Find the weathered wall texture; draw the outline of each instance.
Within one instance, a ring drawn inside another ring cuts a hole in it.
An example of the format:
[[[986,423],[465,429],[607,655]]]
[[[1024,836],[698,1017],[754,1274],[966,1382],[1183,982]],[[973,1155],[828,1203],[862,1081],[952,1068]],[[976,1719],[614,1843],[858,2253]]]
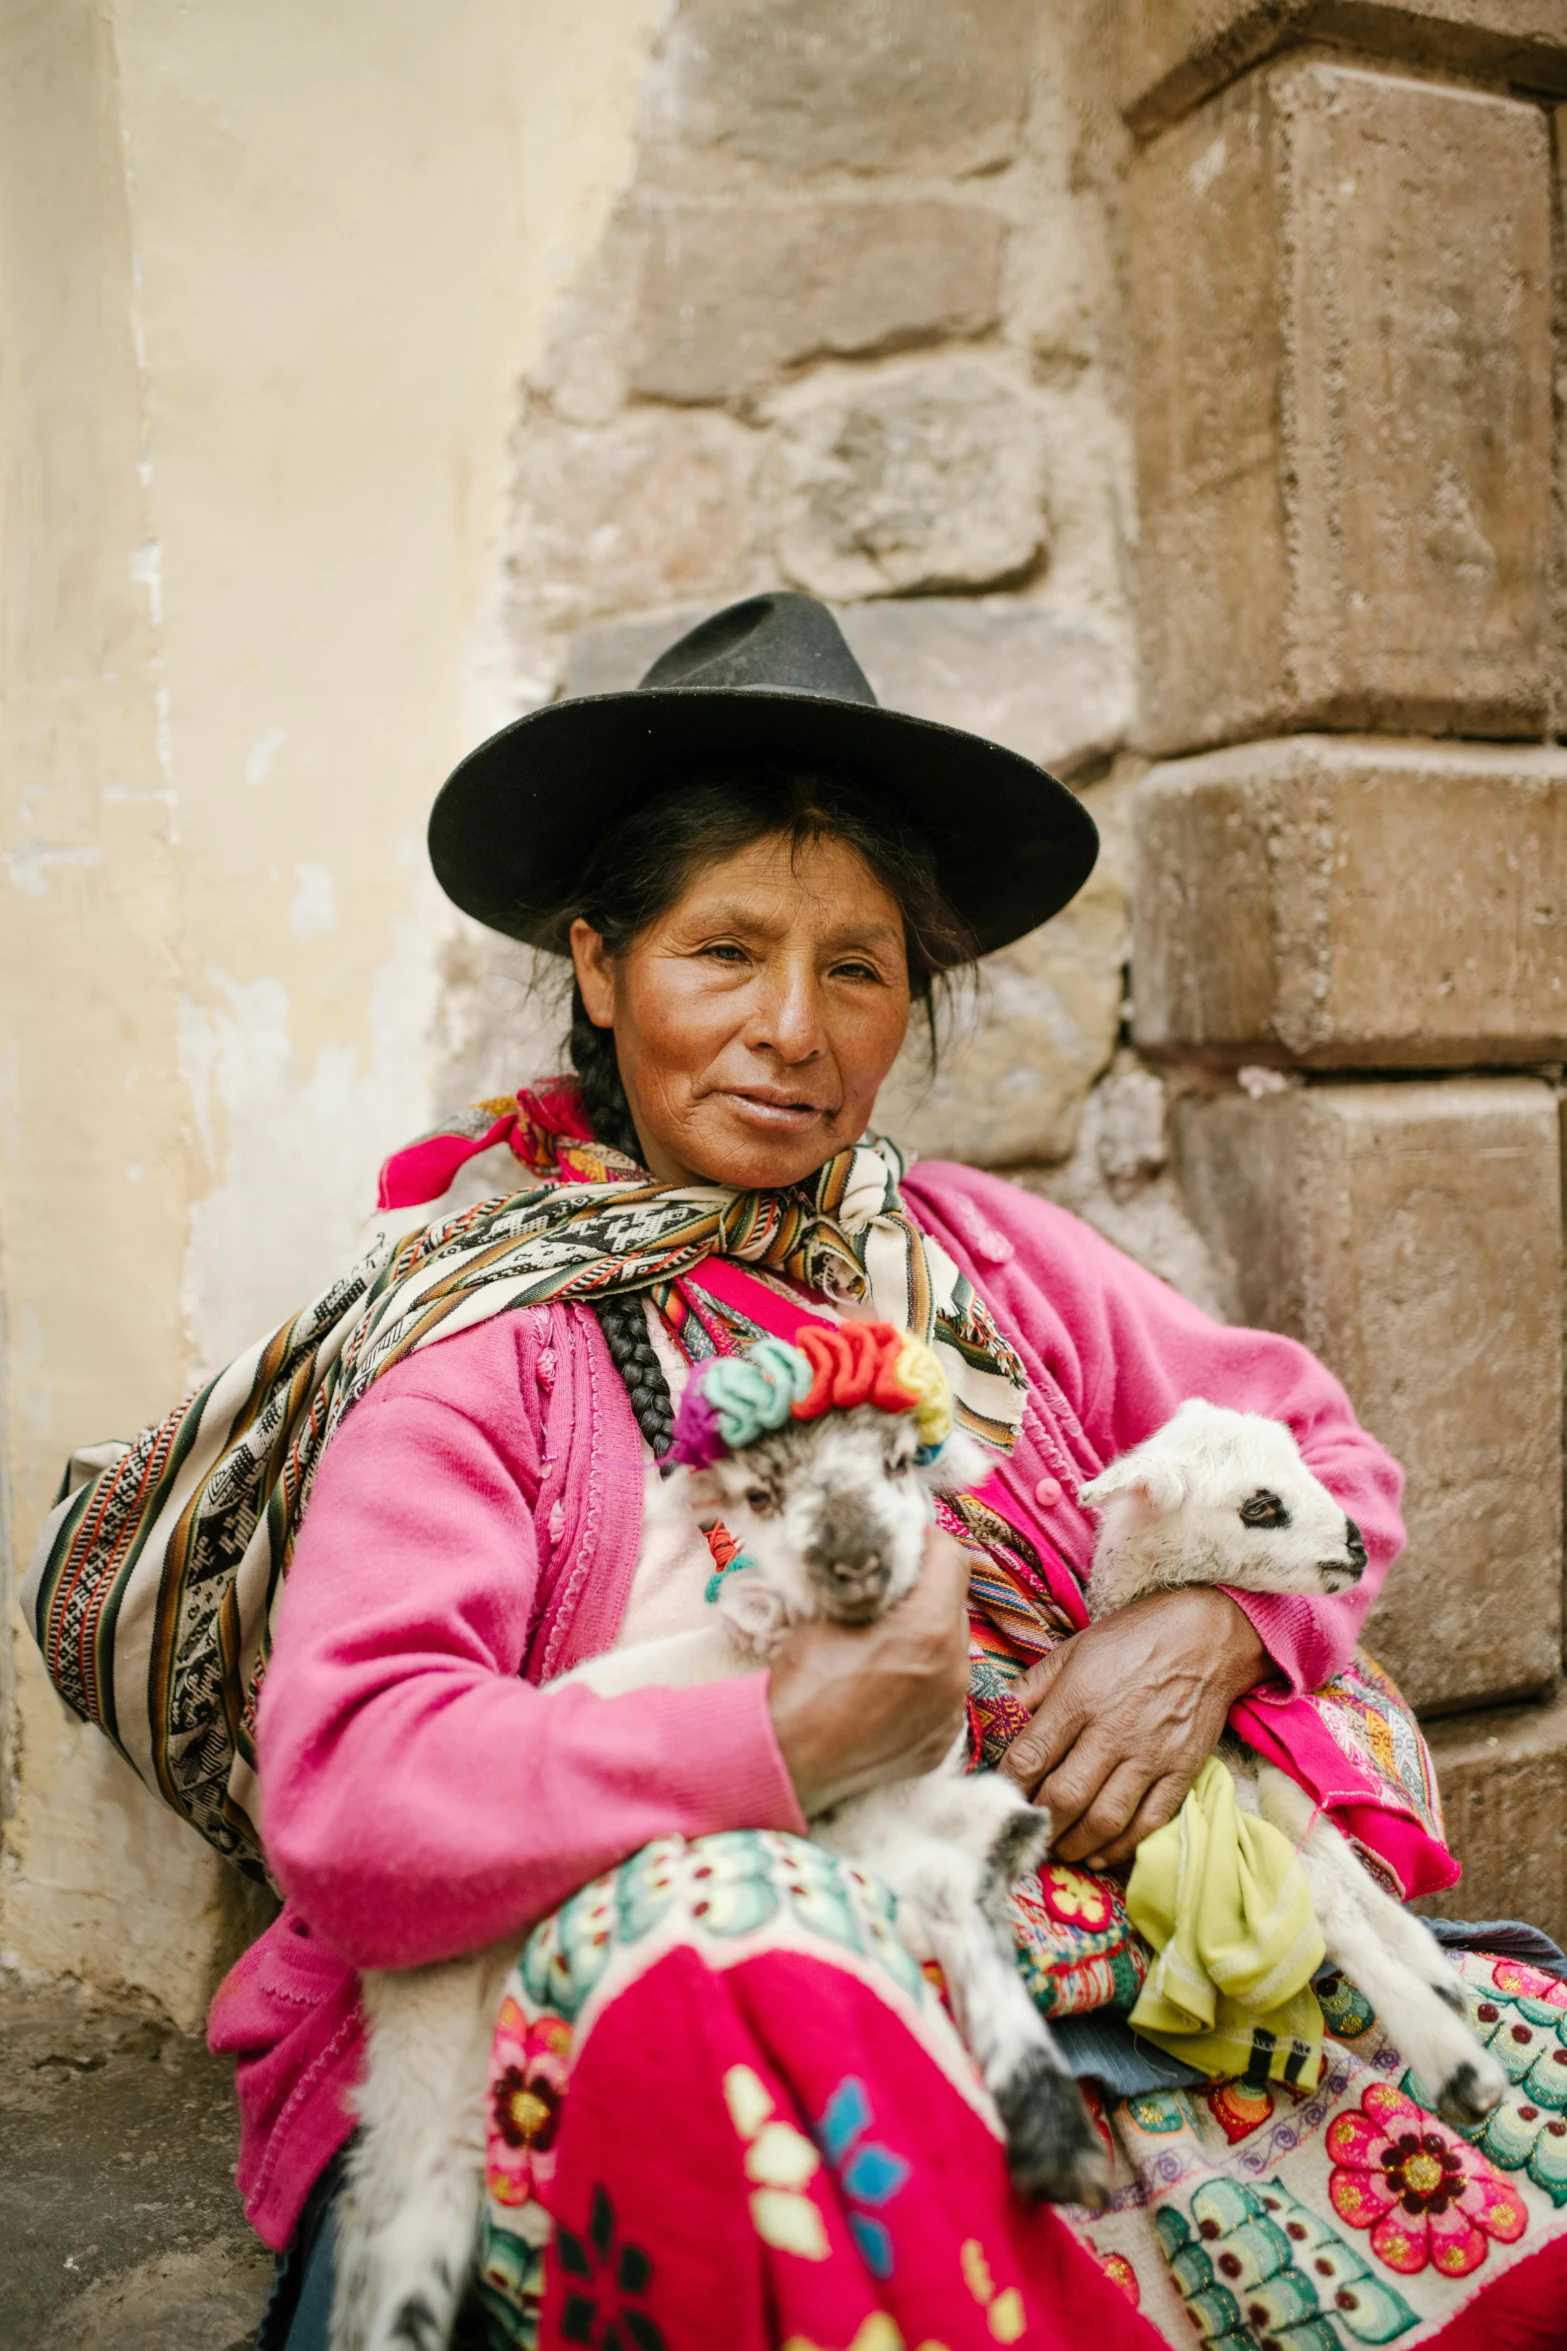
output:
[[[1370,1620],[1369,1641],[1428,1717],[1454,1717],[1438,1741],[1456,1846],[1472,1877],[1437,1907],[1474,1917],[1514,1911],[1567,1931],[1567,1724],[1562,1713],[1562,1209],[1559,1104],[1567,1037],[1561,668],[1563,501],[1559,376],[1564,307],[1559,110],[1544,99],[1567,75],[1567,17],[1526,0],[1297,0],[1283,7],[1219,0],[1156,8],[1130,9],[1122,94],[1145,141],[1130,172],[1131,317],[1137,355],[1143,745],[1170,755],[1137,790],[1133,982],[1135,1042],[1176,1074],[1176,1171],[1231,1311],[1299,1334],[1339,1371],[1367,1422],[1405,1461],[1410,1550]]]
[[[1567,31],[1549,0],[542,0],[528,10],[255,0],[195,14],[167,0],[18,0],[0,28],[0,520],[16,592],[0,617],[0,1274],[11,1540],[24,1555],[69,1446],[135,1424],[307,1293],[348,1254],[381,1152],[443,1110],[559,1066],[562,1004],[527,954],[449,914],[425,873],[421,823],[450,758],[495,724],[556,695],[626,685],[704,609],[773,584],[828,597],[883,699],[1013,743],[1075,782],[1105,833],[1101,873],[1065,918],[991,961],[933,1085],[913,1048],[881,1112],[914,1145],[992,1166],[1076,1209],[1202,1304],[1300,1330],[1344,1372],[1373,1426],[1409,1453],[1415,1551],[1376,1623],[1385,1658],[1448,1729],[1464,1841],[1513,1820],[1532,1763],[1567,1786],[1559,1706],[1489,1706],[1552,1692],[1560,1656],[1560,1220],[1554,1114],[1563,1020],[1567,492],[1552,457],[1552,352],[1567,305],[1560,170]],[[246,1918],[204,1854],[48,1696],[25,1640],[1,1645],[0,1959],[150,1990],[186,2019]],[[1566,1925],[1567,1855],[1545,1830],[1511,1874],[1491,1857],[1482,1903]]]
[[[6,561],[0,735],[0,1271],[7,1328],[7,1473],[17,1553],[24,1557],[70,1446],[164,1411],[193,1375],[300,1302],[350,1253],[378,1155],[426,1120],[437,905],[420,838],[433,782],[484,723],[472,677],[495,559],[512,394],[560,280],[596,241],[626,164],[645,39],[662,11],[634,0],[540,7],[528,43],[488,5],[308,7],[284,0],[195,12],[160,1],[18,0],[0,27],[0,457]],[[22,1964],[145,1988],[193,2019],[226,1938],[231,1881],[90,1732],[65,1720],[23,1638],[8,1723],[0,1947]]]

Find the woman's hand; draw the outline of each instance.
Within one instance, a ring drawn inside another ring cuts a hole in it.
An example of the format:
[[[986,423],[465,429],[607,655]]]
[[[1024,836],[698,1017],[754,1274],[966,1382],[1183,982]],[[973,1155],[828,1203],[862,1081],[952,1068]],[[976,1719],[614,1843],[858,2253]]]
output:
[[[1079,1632],[1054,1650],[1015,1685],[1015,1695],[1034,1713],[1031,1725],[1014,1739],[1000,1766],[1052,1816],[1055,1857],[1100,1869],[1128,1861],[1141,1839],[1173,1818],[1218,1739],[1231,1703],[1269,1673],[1266,1651],[1242,1610],[1223,1591],[1195,1587],[1151,1596]]]
[[[967,1612],[968,1556],[952,1538],[932,1529],[919,1582],[906,1597],[871,1626],[851,1628],[820,1622],[799,1626],[790,1635],[770,1668],[769,1701],[774,1731],[803,1811],[810,1816],[877,1785],[936,1768],[962,1725],[969,1680]]]

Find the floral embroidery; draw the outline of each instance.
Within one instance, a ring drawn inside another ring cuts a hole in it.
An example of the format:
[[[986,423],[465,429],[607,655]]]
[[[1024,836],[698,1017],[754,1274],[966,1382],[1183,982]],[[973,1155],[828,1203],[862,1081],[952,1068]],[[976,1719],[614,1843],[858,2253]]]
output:
[[[1103,1932],[1116,1920],[1116,1906],[1105,1881],[1089,1874],[1063,1865],[1052,1865],[1041,1871],[1038,1878],[1040,1893],[1046,1907],[1056,1919],[1094,1933]]]
[[[1130,2118],[1140,2131],[1151,2134],[1162,2135],[1181,2131],[1188,2119],[1186,2108],[1178,2091],[1134,2096],[1128,2101],[1127,2110]]]
[[[745,2145],[744,2170],[750,2184],[749,2207],[755,2232],[770,2246],[811,2261],[826,2260],[831,2249],[822,2213],[804,2189],[821,2167],[817,2151],[795,2125],[776,2115],[773,2097],[752,2068],[735,2064],[724,2074],[723,2090],[732,2123]]]
[[[1231,2145],[1238,2144],[1270,2118],[1275,2110],[1275,2099],[1272,2091],[1265,2086],[1259,2087],[1242,2080],[1224,2082],[1203,2094],[1208,2107]]]
[[[974,2238],[964,2241],[960,2251],[960,2263],[965,2281],[975,2300],[986,2309],[987,2326],[994,2339],[1005,2345],[1021,2340],[1028,2324],[1021,2294],[1015,2286],[997,2291],[983,2247]]]
[[[1135,2272],[1130,2262],[1122,2254],[1111,2252],[1101,2257],[1100,2265],[1109,2281],[1114,2284],[1135,2309],[1140,2307],[1141,2295]]]
[[[1523,2235],[1528,2221],[1522,2200],[1479,2151],[1460,2138],[1391,2083],[1377,2081],[1363,2092],[1360,2113],[1340,2113],[1327,2132],[1327,2149],[1336,2164],[1328,2186],[1334,2210],[1353,2227],[1369,2229],[1371,2250],[1394,2272],[1413,2276],[1429,2264],[1446,2277],[1466,2276],[1486,2259],[1488,2237],[1509,2244]]]
[[[585,2242],[557,2218],[552,2242],[564,2285],[559,2330],[564,2343],[596,2346],[601,2351],[666,2351],[661,2329],[634,2303],[645,2297],[653,2275],[653,2264],[643,2249],[625,2242],[616,2246],[613,2207],[602,2185],[594,2185]]]
[[[1011,1889],[1010,1904],[1020,1967],[1032,1996],[1045,2015],[1066,2015],[1108,2006],[1131,2008],[1147,1974],[1148,1950],[1131,1927],[1124,1908],[1124,1887],[1111,1877],[1054,1864],[1040,1873],[1025,1872]]]
[[[1313,1989],[1317,1996],[1327,2031],[1341,2041],[1352,2042],[1364,2035],[1375,2023],[1375,2012],[1363,1994],[1336,1971],[1326,1971],[1313,1979]]]
[[[553,2169],[552,2157],[573,2044],[569,2025],[546,2015],[530,2025],[517,2001],[508,1994],[499,2013],[491,2051],[485,2185],[501,2205],[514,2208],[528,2202]]]
[[[833,2094],[816,2128],[817,2141],[836,2172],[848,2206],[848,2224],[868,2268],[880,2280],[893,2275],[894,2253],[891,2232],[878,2214],[910,2177],[912,2167],[907,2160],[866,2136],[873,2117],[864,2085],[856,2076],[846,2076]]]
[[[1479,2040],[1500,2060],[1509,2077],[1508,2091],[1482,2124],[1464,2133],[1501,2171],[1522,2171],[1560,2207],[1567,2203],[1567,1986],[1513,1959],[1493,1963],[1490,1985],[1469,1986],[1468,2019]],[[1403,2090],[1422,2107],[1431,2107],[1430,2093],[1412,2072],[1404,2076]]]
[[[1202,2186],[1191,2199],[1189,2220],[1173,2203],[1157,2210],[1155,2224],[1171,2274],[1204,2341],[1229,2351],[1243,2343],[1288,2344],[1340,2351],[1344,2329],[1355,2342],[1388,2343],[1415,2323],[1415,2312],[1393,2288],[1375,2276],[1358,2252],[1273,2180],[1257,2188],[1219,2178]]]

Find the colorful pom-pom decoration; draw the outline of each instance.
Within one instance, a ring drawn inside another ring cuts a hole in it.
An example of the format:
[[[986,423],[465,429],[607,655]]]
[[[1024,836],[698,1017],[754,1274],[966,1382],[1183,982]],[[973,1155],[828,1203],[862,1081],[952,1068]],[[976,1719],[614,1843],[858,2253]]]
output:
[[[766,1336],[738,1355],[706,1360],[693,1370],[677,1414],[668,1458],[674,1462],[703,1468],[725,1453],[743,1448],[791,1418],[809,1420],[867,1403],[887,1412],[912,1413],[923,1461],[934,1459],[954,1424],[948,1379],[932,1349],[920,1338],[886,1323],[847,1322],[839,1326],[811,1325],[802,1330],[798,1346]]]

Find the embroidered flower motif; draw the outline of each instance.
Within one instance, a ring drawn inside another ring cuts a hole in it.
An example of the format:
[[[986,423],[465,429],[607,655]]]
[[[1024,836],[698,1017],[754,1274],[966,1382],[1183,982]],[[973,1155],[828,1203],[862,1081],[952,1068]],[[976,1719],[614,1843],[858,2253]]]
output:
[[[1054,1865],[1039,1872],[1039,1885],[1046,1907],[1057,1920],[1092,1933],[1103,1933],[1114,1923],[1116,1916],[1115,1904],[1106,1886],[1090,1874],[1062,1865]]]
[[[559,2333],[565,2343],[595,2346],[602,2351],[667,2351],[661,2329],[634,2303],[645,2297],[653,2275],[653,2263],[643,2249],[622,2241],[617,2247],[613,2206],[603,2186],[593,2186],[586,2242],[556,2218],[552,2243],[563,2279],[564,2290]]]
[[[903,2187],[913,2168],[908,2161],[866,2135],[873,2117],[864,2084],[855,2076],[846,2076],[834,2092],[815,2130],[817,2141],[836,2173],[848,2206],[848,2224],[870,2272],[880,2280],[891,2276],[894,2266],[892,2234],[877,2214]]]
[[[1360,2113],[1339,2114],[1327,2133],[1327,2149],[1336,2164],[1328,2186],[1335,2211],[1353,2227],[1369,2229],[1371,2250],[1395,2273],[1414,2276],[1429,2264],[1446,2277],[1465,2277],[1486,2259],[1488,2237],[1509,2244],[1524,2235],[1528,2217],[1521,2198],[1478,2151],[1425,2112],[1394,2084],[1378,2081],[1363,2093]]]
[[[751,2185],[749,2205],[753,2226],[764,2243],[810,2261],[826,2260],[831,2250],[823,2215],[806,2189],[821,2166],[816,2149],[794,2125],[776,2115],[772,2095],[752,2068],[742,2064],[730,2067],[723,2077],[723,2091],[733,2126],[745,2145],[744,2170]]]
[[[1559,2207],[1567,2203],[1567,1986],[1520,1962],[1468,1963],[1468,2020],[1477,2037],[1503,2065],[1510,2084],[1500,2103],[1478,2125],[1464,2133],[1502,2172],[1523,2171]],[[1411,2071],[1401,2086],[1422,2107],[1431,2104],[1428,2090]]]
[[[545,2016],[530,2024],[517,2001],[510,1995],[502,2002],[491,2050],[485,2185],[501,2206],[517,2207],[533,2199],[541,2177],[553,2170],[552,2158],[573,2042],[570,2029],[561,2019]]]

